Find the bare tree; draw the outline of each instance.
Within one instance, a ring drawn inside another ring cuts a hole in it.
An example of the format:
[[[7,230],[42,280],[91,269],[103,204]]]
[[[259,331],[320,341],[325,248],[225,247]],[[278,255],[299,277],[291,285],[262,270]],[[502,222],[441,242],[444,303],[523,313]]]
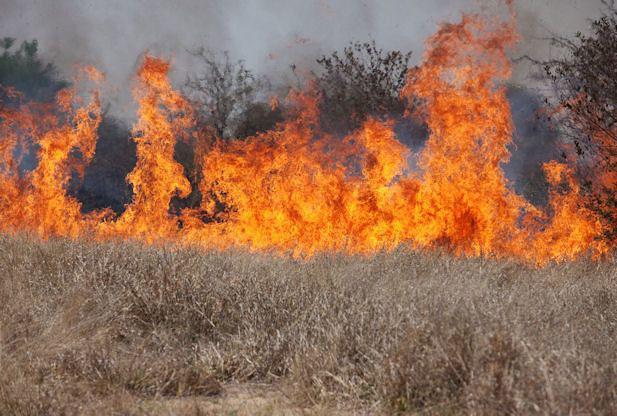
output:
[[[204,48],[200,48],[191,52],[196,57],[203,63],[203,69],[200,74],[188,78],[186,83],[187,93],[196,105],[203,122],[211,126],[218,137],[227,138],[234,136],[235,130],[242,116],[255,100],[257,94],[264,86],[265,80],[256,76],[244,66],[244,62],[240,60],[236,62],[231,61],[228,52],[217,54]]]

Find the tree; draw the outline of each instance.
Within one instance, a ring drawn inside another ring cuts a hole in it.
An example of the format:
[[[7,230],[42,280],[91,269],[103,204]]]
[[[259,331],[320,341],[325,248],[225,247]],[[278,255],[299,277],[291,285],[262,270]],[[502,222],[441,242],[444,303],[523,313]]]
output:
[[[217,137],[226,139],[236,136],[236,130],[239,125],[244,122],[243,129],[249,131],[246,125],[247,119],[247,113],[255,103],[257,94],[265,87],[266,81],[256,76],[246,68],[243,61],[232,62],[227,51],[219,55],[203,48],[191,52],[203,63],[203,70],[199,75],[188,78],[186,85],[188,94],[195,104],[203,123],[212,127]]]
[[[57,92],[68,85],[68,83],[58,78],[57,72],[55,66],[50,63],[44,64],[38,55],[38,44],[37,40],[25,41],[16,50],[12,50],[15,43],[15,38],[6,37],[0,40],[0,48],[2,52],[0,55],[0,85],[4,87],[11,87],[16,89],[22,93],[25,98],[40,101],[49,101],[53,100]]]
[[[592,200],[593,208],[602,214],[608,226],[608,234],[611,239],[617,238],[617,37],[617,8],[614,0],[602,0],[607,9],[602,17],[592,22],[590,35],[577,33],[574,38],[556,37],[552,39],[553,44],[563,49],[565,53],[562,58],[544,62],[545,71],[555,88],[556,102],[564,132],[570,137],[579,158],[579,167],[585,182],[585,187]]]
[[[264,92],[268,86],[267,79],[255,75],[247,68],[242,60],[234,62],[230,59],[228,52],[217,54],[203,47],[191,52],[204,66],[198,75],[188,77],[186,84],[186,94],[193,104],[199,119],[198,127],[200,130],[190,142],[178,141],[175,151],[176,160],[183,165],[185,172],[191,183],[193,191],[187,198],[172,200],[172,211],[178,212],[185,208],[197,208],[202,197],[198,187],[201,180],[201,171],[198,167],[198,153],[204,149],[213,136],[220,139],[242,139],[273,128],[278,122],[282,121],[282,113],[280,109],[258,101],[258,95]]]
[[[353,42],[343,49],[342,55],[336,51],[327,56],[323,56],[317,60],[321,70],[316,79],[321,98],[320,105],[323,126],[328,130],[344,132],[357,128],[368,116],[400,116],[405,112],[406,102],[400,97],[400,93],[406,82],[411,52],[403,53],[399,51],[385,51],[377,47],[374,41],[361,43]]]

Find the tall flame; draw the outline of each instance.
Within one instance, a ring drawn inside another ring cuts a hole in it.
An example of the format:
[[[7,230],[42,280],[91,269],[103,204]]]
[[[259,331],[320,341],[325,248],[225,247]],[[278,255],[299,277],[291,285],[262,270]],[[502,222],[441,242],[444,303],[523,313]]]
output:
[[[484,254],[498,255],[510,252],[521,236],[516,224],[522,209],[526,207],[525,202],[508,188],[500,165],[508,161],[509,155],[507,147],[512,137],[513,125],[503,83],[510,75],[510,65],[505,49],[516,41],[516,31],[511,21],[496,28],[486,28],[487,23],[477,16],[464,16],[460,23],[444,25],[428,42],[428,49],[423,64],[406,85],[404,93],[418,96],[425,101],[426,120],[431,133],[419,162],[425,172],[413,214],[417,224],[413,238],[424,245],[445,245],[459,254],[475,255]]]
[[[178,221],[169,214],[170,201],[174,196],[185,197],[191,192],[190,183],[184,175],[183,168],[174,158],[174,151],[177,137],[185,134],[192,125],[192,120],[188,103],[178,92],[174,91],[168,79],[169,63],[147,55],[138,73],[139,83],[133,92],[139,104],[138,121],[133,129],[133,137],[137,147],[137,164],[134,169],[127,177],[127,181],[132,185],[134,195],[133,202],[127,206],[122,216],[116,222],[102,226],[102,234],[141,238],[148,242],[172,238],[178,233]]]
[[[132,132],[137,146],[137,164],[127,178],[135,198],[117,219],[106,212],[83,215],[78,201],[67,194],[68,182],[93,156],[101,116],[98,94],[93,91],[90,102],[75,110],[76,93],[69,89],[59,94],[55,108],[33,105],[0,107],[0,192],[0,230],[9,231],[29,230],[43,237],[54,236],[109,238],[134,238],[149,243],[171,241],[208,248],[241,247],[310,256],[318,252],[370,253],[403,245],[423,249],[444,248],[458,255],[517,258],[540,265],[552,261],[570,260],[589,253],[599,256],[614,248],[602,238],[602,222],[586,207],[570,167],[556,162],[545,164],[545,173],[552,187],[550,204],[546,212],[534,207],[511,189],[500,166],[508,161],[513,125],[504,85],[511,71],[506,49],[518,40],[512,12],[508,21],[489,23],[478,15],[465,15],[459,23],[443,25],[428,41],[422,65],[410,72],[403,95],[421,99],[420,113],[431,132],[425,147],[416,156],[397,139],[392,122],[369,118],[359,130],[341,139],[320,131],[316,98],[312,91],[291,93],[288,101],[293,115],[274,129],[244,140],[216,141],[199,157],[201,208],[170,212],[172,199],[185,198],[193,191],[181,165],[174,158],[175,142],[192,136],[196,125],[189,104],[168,80],[169,62],[146,55],[138,73],[134,95],[139,104],[138,120]],[[25,149],[36,149],[38,162],[34,170],[24,173],[19,160]],[[412,156],[419,161],[417,170],[407,164]]]

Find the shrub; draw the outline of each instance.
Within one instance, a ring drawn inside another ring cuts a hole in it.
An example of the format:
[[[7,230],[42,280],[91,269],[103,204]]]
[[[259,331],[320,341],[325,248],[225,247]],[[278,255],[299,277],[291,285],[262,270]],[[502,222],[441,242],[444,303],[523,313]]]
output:
[[[321,96],[320,107],[323,126],[329,130],[345,132],[358,127],[369,116],[385,116],[396,117],[402,115],[406,107],[406,102],[399,95],[406,81],[411,52],[385,51],[377,47],[374,41],[361,43],[356,41],[344,48],[342,54],[336,51],[327,56],[323,56],[316,62],[322,67],[316,78],[317,86]]]

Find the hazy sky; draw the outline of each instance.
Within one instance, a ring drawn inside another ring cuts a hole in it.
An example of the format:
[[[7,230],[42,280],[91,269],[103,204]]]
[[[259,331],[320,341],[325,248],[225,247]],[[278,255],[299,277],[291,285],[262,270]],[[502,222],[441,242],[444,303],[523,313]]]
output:
[[[55,60],[63,71],[69,71],[73,64],[86,62],[95,65],[107,73],[111,84],[121,87],[131,79],[140,56],[146,50],[174,59],[177,80],[193,69],[185,49],[201,46],[230,51],[234,57],[245,59],[249,67],[261,72],[271,73],[275,70],[287,68],[290,63],[309,65],[317,55],[344,46],[348,41],[374,38],[382,47],[414,51],[415,60],[421,58],[424,38],[433,32],[439,22],[457,18],[463,10],[474,11],[494,7],[494,0],[224,0],[0,0],[0,36],[12,36],[21,39],[39,38],[43,54]],[[599,15],[601,0],[517,0],[516,4],[524,37],[519,51],[545,55],[550,52],[545,43],[535,39],[545,36],[550,32],[571,33],[588,27],[587,19]]]

